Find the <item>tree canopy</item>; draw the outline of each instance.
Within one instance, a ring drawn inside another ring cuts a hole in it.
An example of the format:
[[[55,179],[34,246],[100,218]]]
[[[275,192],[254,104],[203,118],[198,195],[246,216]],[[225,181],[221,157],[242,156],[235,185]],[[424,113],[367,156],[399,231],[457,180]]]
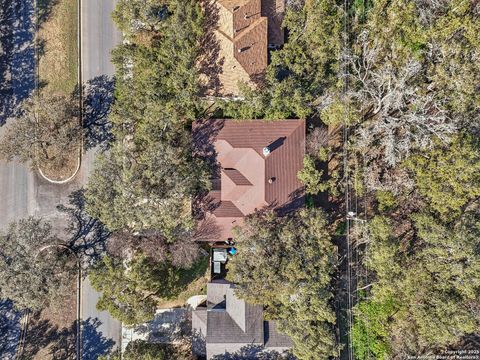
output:
[[[478,92],[472,90],[479,85],[477,58],[480,50],[478,36],[473,36],[479,29],[479,6],[475,1],[461,0],[430,2],[410,0],[383,1],[353,2],[350,8],[350,44],[346,45],[348,65],[348,86],[341,102],[348,105],[349,140],[347,146],[352,155],[348,160],[348,170],[362,177],[362,191],[357,190],[354,196],[366,201],[364,213],[368,215],[368,225],[355,225],[355,249],[360,257],[358,287],[363,289],[357,296],[358,303],[355,307],[353,337],[355,354],[358,359],[402,358],[430,353],[449,347],[454,348],[471,334],[478,333],[478,302],[472,299],[478,295],[478,285],[472,278],[478,277],[475,261],[479,198],[478,158],[479,144]],[[320,112],[321,119],[327,110],[328,119],[345,119],[345,107],[329,105]]]
[[[99,157],[89,181],[86,194],[89,212],[103,222],[111,231],[126,229],[138,232],[152,229],[160,232],[170,241],[180,238],[195,226],[190,213],[190,202],[194,195],[208,187],[208,172],[203,163],[193,157],[188,127],[198,114],[201,108],[198,98],[198,77],[195,62],[199,54],[198,43],[202,33],[203,16],[199,4],[194,1],[186,1],[182,6],[176,1],[169,1],[167,5],[160,3],[134,1],[125,7],[118,4],[115,14],[117,19],[122,16],[143,23],[141,13],[155,14],[154,18],[164,23],[164,31],[149,38],[147,42],[135,39],[115,49],[114,58],[117,73],[116,100],[111,113],[112,129],[115,139],[109,152]],[[165,6],[169,9],[164,12],[157,9]]]
[[[225,114],[231,117],[249,119],[256,118],[279,119],[296,117],[305,118],[313,113],[319,97],[327,95],[327,90],[331,87],[336,87],[338,80],[339,60],[341,55],[342,37],[341,33],[342,25],[342,11],[338,1],[332,0],[322,0],[318,1],[293,1],[286,8],[283,25],[288,31],[288,40],[280,50],[271,52],[271,62],[268,67],[264,84],[260,89],[254,90],[244,87],[244,101],[228,102],[222,104]]]
[[[110,314],[127,325],[132,325],[142,323],[152,319],[156,310],[156,302],[152,295],[170,295],[175,292],[176,284],[180,278],[177,270],[165,263],[161,264],[151,264],[142,256],[137,257],[126,263],[106,255],[97,266],[89,272],[89,278],[93,288],[102,293],[97,304],[98,310],[108,310]]]
[[[292,215],[281,218],[270,212],[254,214],[246,218],[245,225],[235,230],[238,253],[229,263],[229,279],[237,284],[237,295],[250,302],[263,305],[269,317],[278,321],[281,330],[290,336],[295,343],[293,353],[301,359],[327,359],[331,356],[335,356],[337,351],[333,329],[336,319],[330,303],[332,298],[330,283],[336,262],[336,253],[327,230],[327,222],[323,212],[316,209],[308,210],[304,209]]]
[[[480,144],[478,139],[474,139],[472,135],[459,135],[449,147],[439,146],[424,154],[417,154],[409,158],[406,163],[406,167],[414,172],[416,185],[420,193],[427,198],[430,205],[443,219],[448,219],[460,214],[463,207],[480,196]]]
[[[60,240],[52,233],[51,225],[37,218],[30,217],[10,224],[6,233],[0,235],[0,294],[2,298],[13,300],[16,307],[22,309],[40,310],[56,301],[61,301],[63,296],[71,291],[70,289],[75,272],[76,266],[75,259],[69,258],[73,255],[59,248],[49,248],[42,251],[43,246],[61,244]]]
[[[77,116],[78,111],[74,100],[65,96],[45,95],[41,94],[39,96],[34,95],[23,102],[18,117],[9,123],[0,143],[0,157],[10,161],[17,157],[21,162],[28,163],[35,168],[41,165],[59,169],[66,165],[72,154],[76,154],[82,141],[82,131]]]

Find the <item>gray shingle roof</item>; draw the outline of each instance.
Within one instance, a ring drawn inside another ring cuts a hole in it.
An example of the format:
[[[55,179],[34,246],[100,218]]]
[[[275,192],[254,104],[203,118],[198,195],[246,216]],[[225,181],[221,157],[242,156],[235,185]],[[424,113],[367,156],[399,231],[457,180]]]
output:
[[[205,329],[205,341],[207,358],[227,352],[233,353],[244,346],[253,345],[264,346],[265,350],[273,350],[282,351],[291,347],[292,343],[289,337],[278,332],[276,323],[272,321],[264,321],[263,306],[251,304],[237,297],[234,292],[236,286],[226,281],[215,281],[207,284],[207,291],[208,309],[193,315],[192,322],[194,329]]]
[[[226,299],[227,290],[231,285],[230,283],[222,280],[218,280],[216,281],[212,281],[207,284],[207,300],[208,308],[218,307],[218,305],[223,303]]]
[[[278,332],[277,325],[275,321],[264,321],[264,332],[265,346],[268,348],[290,348],[293,344],[290,338],[286,335]]]
[[[207,317],[207,332],[206,343],[233,343],[256,344],[263,345],[264,341],[263,330],[263,309],[259,306],[246,304],[245,317],[246,330],[244,332],[226,310],[209,310]]]

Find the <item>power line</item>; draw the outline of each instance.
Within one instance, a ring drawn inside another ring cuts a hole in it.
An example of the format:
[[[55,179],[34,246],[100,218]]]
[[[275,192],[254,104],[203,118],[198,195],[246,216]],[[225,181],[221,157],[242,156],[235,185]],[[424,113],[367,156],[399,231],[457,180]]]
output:
[[[353,352],[352,329],[353,328],[351,278],[352,280],[351,267],[350,229],[350,220],[348,216],[350,211],[349,175],[348,160],[349,121],[349,108],[348,102],[345,107],[345,112],[343,128],[343,162],[344,172],[345,194],[345,206],[346,228],[346,244],[347,252],[346,256],[347,278],[347,304],[348,344],[348,356],[349,360],[354,360]],[[344,0],[344,47],[342,63],[343,69],[342,73],[344,78],[343,87],[343,91],[344,99],[346,99],[349,84],[348,81],[348,73],[347,58],[349,41],[348,26],[348,0]]]

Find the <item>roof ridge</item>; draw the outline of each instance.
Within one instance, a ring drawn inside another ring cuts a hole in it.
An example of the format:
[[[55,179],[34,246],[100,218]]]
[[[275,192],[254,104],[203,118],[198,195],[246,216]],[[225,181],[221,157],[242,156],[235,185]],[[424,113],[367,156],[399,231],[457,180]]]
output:
[[[268,18],[263,16],[260,16],[259,18],[255,20],[250,24],[249,24],[247,28],[244,28],[239,36],[233,38],[233,42],[236,42],[242,39],[247,34],[253,30],[259,25],[260,25],[262,21],[267,21],[268,23]]]

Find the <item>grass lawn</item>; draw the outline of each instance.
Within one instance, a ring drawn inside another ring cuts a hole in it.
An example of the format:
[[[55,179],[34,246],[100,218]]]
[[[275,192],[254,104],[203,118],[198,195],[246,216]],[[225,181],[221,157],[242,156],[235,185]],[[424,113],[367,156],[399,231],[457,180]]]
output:
[[[42,90],[52,93],[64,95],[70,95],[74,90],[78,81],[78,15],[77,0],[38,0],[38,4],[40,16],[38,33],[39,61],[39,78],[40,86],[44,86]]]
[[[196,295],[206,294],[206,288],[209,277],[209,256],[204,256],[190,269],[184,271],[183,275],[181,277],[182,285],[187,287],[174,299],[158,299],[158,308],[166,308],[179,307],[183,306],[190,297]]]
[[[37,0],[38,14],[38,30],[37,37],[39,90],[47,95],[51,94],[69,97],[73,95],[77,87],[78,79],[78,0]],[[61,167],[52,163],[39,164],[41,171],[48,179],[59,181],[66,180],[74,174],[79,164],[79,153],[81,146],[81,136],[79,136],[78,151],[72,151],[64,154],[60,162]],[[74,116],[71,121],[79,122],[78,117]]]

